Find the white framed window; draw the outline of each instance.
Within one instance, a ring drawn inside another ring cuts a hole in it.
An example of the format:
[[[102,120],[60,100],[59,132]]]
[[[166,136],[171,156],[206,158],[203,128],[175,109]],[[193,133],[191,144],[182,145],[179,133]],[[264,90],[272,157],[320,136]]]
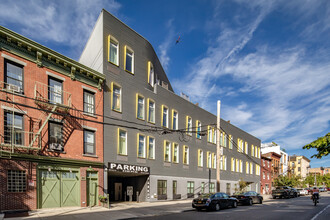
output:
[[[121,155],[127,155],[127,132],[125,130],[119,129],[118,130],[118,154]]]
[[[246,174],[249,174],[249,164],[250,163],[246,162]]]
[[[141,120],[144,120],[145,116],[145,101],[144,97],[138,94],[136,96],[136,117]]]
[[[229,135],[229,149],[233,149],[233,136],[231,135]]]
[[[155,159],[155,138],[153,137],[148,136],[148,159]]]
[[[138,144],[137,149],[137,153],[138,151],[137,156],[140,158],[145,158],[146,156],[146,151],[145,136],[141,134],[137,134],[137,140],[138,138],[137,143],[138,143],[137,146]]]
[[[147,111],[148,118],[148,122],[153,123],[155,123],[155,102],[153,100],[149,99],[148,100],[148,113]]]
[[[121,94],[122,94],[122,90],[120,86],[116,84],[112,83],[111,84],[112,98],[111,103],[112,101],[111,106],[112,110],[119,112],[123,111],[122,110],[121,105],[122,100],[121,102],[122,97]]]
[[[216,169],[217,163],[217,158],[215,153],[212,153],[212,168],[215,169]]]
[[[197,120],[196,123],[196,138],[201,139],[201,122]]]
[[[119,66],[119,44],[117,40],[113,37],[109,35],[108,38],[108,45],[109,43],[108,52],[108,61],[115,65]]]
[[[243,171],[243,163],[241,159],[240,162],[240,168],[239,172],[242,173]]]
[[[211,126],[208,126],[208,142],[212,143],[213,134],[213,130]]]
[[[212,166],[212,155],[208,150],[207,155],[207,168],[211,168]]]
[[[223,156],[223,169],[226,170],[227,170],[227,157],[225,156]]]
[[[183,164],[188,165],[189,163],[189,147],[187,146],[183,146]]]
[[[154,86],[155,79],[154,74],[154,69],[153,65],[149,60],[148,65],[148,82],[153,88]]]
[[[168,128],[168,111],[169,111],[167,107],[163,105],[162,108],[162,126]]]
[[[220,145],[223,146],[223,132],[220,132]]]
[[[239,165],[239,161],[240,160],[236,159],[236,172],[239,172],[239,167],[240,169]]]
[[[171,143],[167,141],[164,141],[164,161],[167,162],[171,162]]]
[[[84,107],[84,112],[91,114],[94,114],[95,112],[95,93],[89,92],[91,91],[84,90],[83,93],[84,98],[82,99],[84,99],[83,103]]]
[[[95,131],[88,130],[84,130],[84,154],[94,155],[96,154],[95,145]]]
[[[248,154],[248,142],[245,142],[245,154]]]
[[[172,110],[172,128],[173,130],[177,130],[178,128],[178,112],[176,110]]]
[[[227,134],[225,134],[224,137],[224,147],[227,147]]]
[[[186,126],[187,134],[190,136],[192,136],[192,120],[190,116],[187,116],[186,119],[186,124],[187,128]]]
[[[173,155],[172,161],[175,163],[179,163],[179,145],[177,143],[173,143],[173,151],[172,155]]]
[[[234,172],[235,172],[235,159],[233,158],[231,158],[231,171]]]
[[[131,49],[127,47],[129,46],[125,46],[125,70],[130,73],[133,74],[134,74],[134,51]]]
[[[199,167],[203,167],[203,151],[200,149],[198,149],[198,165]]]

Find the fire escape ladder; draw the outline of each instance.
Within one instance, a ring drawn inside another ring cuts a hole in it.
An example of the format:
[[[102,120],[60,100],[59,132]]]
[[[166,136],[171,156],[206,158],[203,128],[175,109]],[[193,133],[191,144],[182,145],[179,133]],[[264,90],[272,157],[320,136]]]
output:
[[[37,140],[38,136],[39,138],[43,129],[47,124],[53,113],[53,111],[54,113],[57,107],[57,105],[54,105],[51,111],[51,113],[49,113],[46,119],[40,128],[37,133],[34,137],[31,143],[30,143],[29,147],[32,147],[34,143]]]

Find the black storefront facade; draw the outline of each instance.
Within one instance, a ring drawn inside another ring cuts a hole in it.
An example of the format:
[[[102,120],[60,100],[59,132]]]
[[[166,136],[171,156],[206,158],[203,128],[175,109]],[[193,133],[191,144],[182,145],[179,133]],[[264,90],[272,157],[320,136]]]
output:
[[[148,194],[149,186],[149,182],[150,168],[146,166],[125,164],[110,162],[109,161],[107,170],[108,182],[108,190],[110,201],[120,202],[121,201],[145,201],[146,195]]]

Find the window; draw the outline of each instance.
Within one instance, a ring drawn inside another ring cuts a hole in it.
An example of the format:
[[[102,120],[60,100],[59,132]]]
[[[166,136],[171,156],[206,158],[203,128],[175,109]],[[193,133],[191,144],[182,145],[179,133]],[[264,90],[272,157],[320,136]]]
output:
[[[200,193],[202,194],[205,193],[205,182],[201,182],[201,189]]]
[[[5,81],[8,85],[7,84],[7,89],[11,89],[16,92],[21,93],[23,92],[23,85],[24,87],[23,80],[23,66],[7,60],[5,60]],[[8,88],[9,84],[12,87]]]
[[[265,168],[265,160],[263,158],[262,162],[263,160],[263,165]]]
[[[207,168],[211,168],[212,166],[212,155],[208,150],[207,155]]]
[[[246,162],[246,174],[249,174],[249,164],[250,163]]]
[[[167,162],[171,162],[171,143],[167,141],[164,141],[164,161]]]
[[[223,156],[223,166],[224,170],[227,170],[227,157],[225,156]]]
[[[108,61],[118,66],[119,64],[119,55],[118,57],[119,51],[119,44],[117,40],[113,37],[109,35],[108,38],[109,47],[108,54]]]
[[[63,103],[62,96],[63,91],[62,90],[62,81],[59,80],[51,77],[50,76],[48,81],[49,85],[48,97],[50,102],[54,104],[61,104]]]
[[[135,116],[139,119],[144,120],[145,114],[144,101],[144,97],[137,94],[136,97],[136,112],[137,116]]]
[[[263,170],[263,179],[265,179],[265,172]]]
[[[237,148],[238,152],[244,153],[242,152],[244,152],[244,148],[243,144],[244,146],[243,140],[242,140],[238,138],[237,142],[238,144],[238,150]]]
[[[240,162],[240,168],[239,172],[242,173],[243,171],[243,163],[241,159]]]
[[[173,130],[177,130],[178,128],[178,112],[176,110],[172,110],[172,128]]]
[[[154,138],[149,136],[148,139],[148,159],[155,159],[155,140]]]
[[[251,161],[250,166],[250,174],[253,174],[253,165]]]
[[[26,192],[26,171],[18,170],[8,170],[7,173],[7,191],[10,192]]]
[[[157,183],[157,194],[160,195],[167,195],[167,181],[165,180],[158,180]]]
[[[215,144],[216,144],[216,128],[209,126],[208,127],[208,142]]]
[[[217,163],[217,158],[215,153],[212,153],[212,168],[215,169],[216,169]]]
[[[138,144],[137,148],[138,146],[137,156],[140,158],[145,158],[146,156],[145,138],[145,136],[140,134],[137,134],[138,142]]]
[[[257,157],[258,157],[258,148],[259,147],[255,146],[255,151],[254,156]]]
[[[196,138],[201,139],[201,122],[197,120],[196,123]]]
[[[111,85],[112,89],[111,87],[112,95],[112,100],[111,107],[112,105],[112,110],[119,112],[123,111],[122,110],[121,107],[121,94],[122,92],[121,87],[120,87],[117,85],[113,83]]]
[[[229,149],[233,149],[233,136],[231,135],[229,135]]]
[[[248,142],[245,142],[245,154],[248,154]]]
[[[121,129],[118,129],[118,154],[121,155],[127,155],[127,132]]]
[[[258,149],[258,158],[260,158],[260,146]]]
[[[172,187],[173,191],[173,195],[176,195],[177,193],[177,181],[175,180],[173,180]]]
[[[298,159],[298,164],[301,164],[301,159]]]
[[[5,143],[15,145],[24,145],[24,128],[23,130],[24,120],[23,115],[11,112],[4,111],[4,116],[5,114],[4,121],[4,139]]]
[[[210,193],[215,193],[215,183],[211,182],[213,183],[210,183]]]
[[[155,102],[153,100],[149,99],[148,100],[148,114],[147,112],[148,118],[148,122],[153,123],[155,123]]]
[[[183,146],[183,164],[184,164],[188,165],[189,163],[189,147],[187,146]]]
[[[93,131],[88,130],[84,130],[84,154],[95,155],[95,132]]]
[[[224,147],[227,147],[227,136],[228,135],[224,134],[224,142],[223,140],[224,144]]]
[[[200,149],[198,149],[198,165],[199,167],[203,167],[203,151]]]
[[[168,108],[166,106],[162,105],[162,126],[168,128]]]
[[[270,162],[268,161],[267,160],[268,164],[268,169],[270,166]]]
[[[239,167],[240,169],[239,165],[239,161],[240,160],[236,159],[236,172],[239,172]]]
[[[96,113],[95,112],[95,94],[89,91],[84,90],[83,94],[84,98],[83,97],[84,101],[83,103],[84,107],[84,112],[92,114]]]
[[[231,158],[231,171],[234,172],[235,170],[235,159],[233,158]]]
[[[187,184],[187,193],[190,194],[194,194],[194,182],[192,181],[188,181]]]
[[[220,170],[223,170],[223,156],[221,156],[220,159]]]
[[[153,65],[149,60],[148,65],[148,82],[153,88],[155,80],[154,77],[154,69]]]
[[[213,132],[212,134],[213,131],[211,126],[208,126],[208,142],[212,143],[210,142],[212,142]]]
[[[256,166],[256,175],[260,175],[260,167],[257,163]]]
[[[179,163],[179,145],[177,143],[173,143],[173,157],[172,159],[174,163]]]
[[[215,128],[213,128],[213,134],[212,143],[216,144],[217,140],[217,129]]]
[[[130,73],[134,74],[134,54],[133,50],[129,49],[126,45],[125,48],[125,70],[129,72]]]
[[[251,156],[254,156],[254,145],[251,145]]]
[[[62,123],[54,122],[49,122],[49,148],[52,150],[56,150],[63,151],[63,145],[62,141],[63,135],[63,125]]]
[[[187,134],[191,136],[192,136],[192,121],[191,117],[187,116],[186,119],[186,126]]]
[[[267,173],[267,180],[271,179],[270,178],[269,173]]]
[[[220,143],[220,146],[223,146],[223,132],[220,132],[220,141],[219,139]]]

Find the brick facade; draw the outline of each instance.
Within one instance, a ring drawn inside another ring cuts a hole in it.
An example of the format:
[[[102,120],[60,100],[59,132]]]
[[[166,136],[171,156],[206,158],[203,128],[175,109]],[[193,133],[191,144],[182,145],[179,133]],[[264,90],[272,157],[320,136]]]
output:
[[[266,194],[271,194],[272,186],[272,171],[271,173],[272,160],[269,158],[262,155],[261,158],[261,193]]]

